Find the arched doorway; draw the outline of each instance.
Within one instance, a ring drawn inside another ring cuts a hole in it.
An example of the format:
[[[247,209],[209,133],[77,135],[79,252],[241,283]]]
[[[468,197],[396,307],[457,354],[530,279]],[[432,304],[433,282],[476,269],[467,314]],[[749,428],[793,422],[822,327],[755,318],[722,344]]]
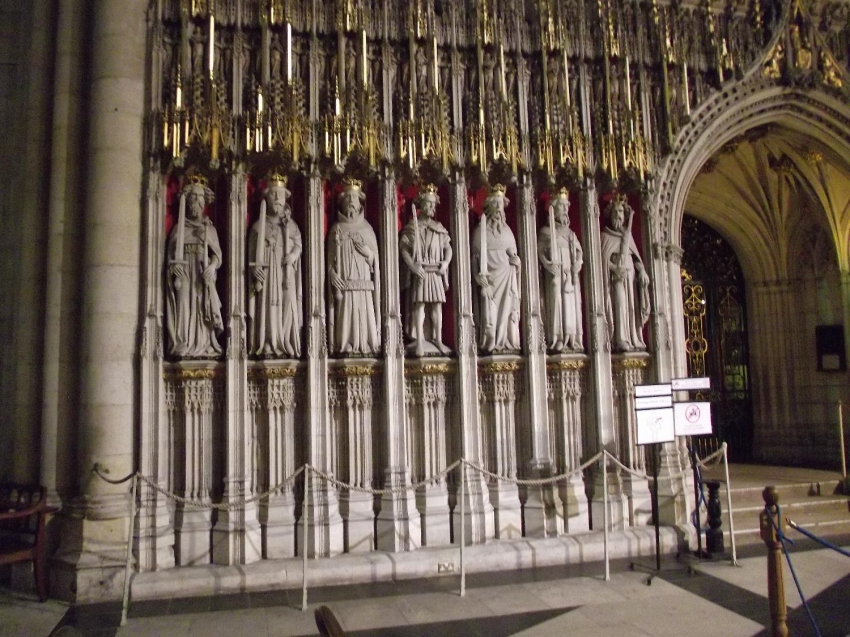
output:
[[[711,389],[699,397],[712,402],[713,435],[694,437],[694,443],[701,457],[713,452],[724,442],[728,444],[730,459],[739,462],[749,461],[752,456],[753,425],[750,386],[746,301],[743,274],[735,252],[722,236],[707,224],[694,217],[684,216],[682,231],[682,290],[688,377],[708,376],[711,380]]]

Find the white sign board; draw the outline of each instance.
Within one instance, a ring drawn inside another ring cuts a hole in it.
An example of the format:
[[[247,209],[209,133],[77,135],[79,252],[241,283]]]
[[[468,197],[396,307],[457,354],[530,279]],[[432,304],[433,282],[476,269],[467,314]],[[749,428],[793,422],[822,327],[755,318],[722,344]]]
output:
[[[671,386],[668,382],[667,384],[641,385],[635,385],[634,389],[636,397],[644,397],[668,395],[671,395]]]
[[[657,396],[637,397],[635,400],[635,409],[638,410],[649,409],[668,408],[672,408],[672,396],[668,394],[668,395]]]
[[[674,404],[675,418],[675,432],[676,436],[712,434],[711,411],[709,402],[682,402]]]
[[[675,437],[674,416],[674,410],[670,408],[662,409],[649,409],[636,411],[637,429],[637,445],[643,445],[655,443],[669,442],[673,441]]]
[[[710,377],[696,377],[694,378],[689,378],[673,379],[671,382],[672,390],[677,391],[705,390],[710,389]]]

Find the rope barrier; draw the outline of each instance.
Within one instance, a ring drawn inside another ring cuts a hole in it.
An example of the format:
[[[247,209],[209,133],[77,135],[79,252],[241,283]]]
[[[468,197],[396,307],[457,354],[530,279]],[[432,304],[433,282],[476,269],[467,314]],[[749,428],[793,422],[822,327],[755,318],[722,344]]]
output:
[[[799,595],[806,610],[814,630],[817,637],[822,637],[819,628],[805,596],[794,568],[785,542],[787,542],[793,545],[794,541],[787,537],[782,530],[778,520],[781,520],[781,508],[776,503],[777,515],[775,519],[769,507],[765,506],[765,511],[782,546],[783,551]]]
[[[499,475],[483,468],[473,462],[463,459],[459,461],[482,474],[493,479],[523,486],[539,486],[556,483],[570,478],[581,473],[590,466],[599,460],[602,456],[604,452],[599,452],[583,464],[569,472],[546,478],[534,479],[525,479],[513,478]]]
[[[831,549],[847,557],[850,557],[850,552],[834,544],[823,538],[819,537],[797,524],[791,519],[786,517],[786,521],[792,528],[827,548]]]

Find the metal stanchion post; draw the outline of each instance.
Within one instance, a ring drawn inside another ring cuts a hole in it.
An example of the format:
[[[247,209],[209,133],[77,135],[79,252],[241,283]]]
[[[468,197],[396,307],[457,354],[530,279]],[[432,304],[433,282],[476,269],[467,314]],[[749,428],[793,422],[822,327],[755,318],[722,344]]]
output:
[[[459,495],[461,511],[460,547],[460,570],[461,574],[460,593],[461,598],[465,596],[465,567],[464,556],[465,534],[465,483],[466,465],[463,459],[461,461],[461,475]]]
[[[762,494],[766,506],[760,515],[760,535],[768,549],[767,563],[768,567],[768,594],[771,619],[772,637],[788,637],[788,631],[786,623],[787,612],[785,598],[782,565],[782,544],[779,538],[774,522],[778,525],[779,530],[784,531],[784,521],[780,518],[778,505],[779,497],[774,486],[769,486],[764,489]]]
[[[848,478],[846,462],[844,435],[843,404],[842,400],[838,402],[839,414],[839,444],[841,456],[843,482],[843,487],[847,487],[847,478]]]
[[[310,476],[310,465],[305,465],[304,476],[304,489],[303,500],[302,523],[302,605],[302,611],[307,610],[308,603],[307,602],[307,571],[308,537],[307,525],[309,506],[308,508]]]
[[[732,551],[732,565],[737,566],[736,542],[734,528],[732,506],[731,488],[728,461],[728,454],[727,443],[724,442],[722,445],[726,486],[727,507],[729,523],[729,529]]]
[[[608,488],[607,465],[607,451],[604,451],[602,456],[603,484],[603,523],[604,527],[603,534],[603,545],[605,572],[605,581],[610,581],[609,546],[609,519]]]
[[[122,602],[122,612],[120,622],[120,626],[125,626],[127,622],[129,598],[130,574],[132,559],[132,550],[135,521],[138,475],[133,474],[132,480],[130,508],[128,535]]]

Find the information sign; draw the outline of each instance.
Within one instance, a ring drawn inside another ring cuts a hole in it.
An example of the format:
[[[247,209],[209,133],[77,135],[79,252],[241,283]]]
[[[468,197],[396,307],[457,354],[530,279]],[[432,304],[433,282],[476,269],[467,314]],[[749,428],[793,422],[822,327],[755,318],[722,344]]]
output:
[[[674,415],[672,408],[665,408],[661,409],[649,409],[636,411],[637,428],[637,445],[643,445],[658,443],[669,442],[673,441],[675,436]]]
[[[675,418],[675,434],[678,436],[712,434],[711,411],[711,404],[708,402],[682,402],[674,404]]]

